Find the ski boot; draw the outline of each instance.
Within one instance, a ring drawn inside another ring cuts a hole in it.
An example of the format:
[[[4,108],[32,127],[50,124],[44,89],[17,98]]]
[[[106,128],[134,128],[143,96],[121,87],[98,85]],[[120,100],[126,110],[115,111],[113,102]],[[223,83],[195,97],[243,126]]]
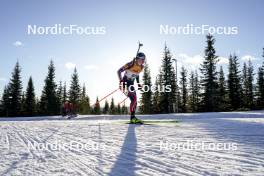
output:
[[[133,113],[131,114],[130,123],[133,124],[143,124],[143,121],[142,120],[135,117],[135,113]]]

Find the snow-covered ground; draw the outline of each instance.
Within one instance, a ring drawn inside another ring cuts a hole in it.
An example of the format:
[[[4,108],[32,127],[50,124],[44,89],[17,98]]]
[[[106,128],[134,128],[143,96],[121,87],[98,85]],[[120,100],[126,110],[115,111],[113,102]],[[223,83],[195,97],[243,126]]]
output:
[[[163,120],[176,119],[180,121],[179,123],[162,123],[151,125],[133,125],[125,124],[123,120],[128,119],[128,116],[81,116],[71,120],[67,120],[60,117],[8,118],[0,118],[0,175],[81,175],[110,175],[114,176],[147,175],[241,175],[264,175],[264,111],[256,111],[254,112],[210,113],[152,115],[138,116],[143,119],[159,119]],[[184,145],[195,144],[207,146],[209,148],[180,148],[180,144]],[[211,148],[219,145],[218,150]]]

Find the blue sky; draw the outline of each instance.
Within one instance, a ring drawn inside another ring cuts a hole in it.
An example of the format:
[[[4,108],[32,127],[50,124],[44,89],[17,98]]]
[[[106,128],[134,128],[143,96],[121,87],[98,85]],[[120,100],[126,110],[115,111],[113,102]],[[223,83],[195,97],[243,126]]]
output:
[[[165,41],[171,50],[174,57],[179,60],[179,65],[184,65],[190,70],[197,67],[201,61],[205,45],[205,35],[160,35],[160,25],[183,26],[190,24],[198,26],[205,24],[212,26],[238,26],[238,35],[215,35],[216,41],[216,52],[222,59],[221,64],[226,68],[226,59],[230,53],[236,52],[243,62],[247,56],[251,57],[255,66],[263,62],[261,56],[264,45],[263,25],[264,14],[263,10],[264,2],[260,0],[230,1],[189,0],[185,1],[169,0],[143,0],[125,1],[101,0],[97,1],[85,0],[81,1],[59,0],[55,1],[49,0],[43,1],[23,0],[25,1],[3,0],[0,4],[0,20],[1,24],[0,33],[0,57],[1,61],[0,70],[0,93],[8,82],[15,63],[18,59],[22,67],[24,89],[30,75],[32,75],[38,96],[42,89],[49,62],[52,58],[56,66],[56,80],[69,83],[73,70],[72,66],[76,66],[80,76],[80,82],[86,84],[89,95],[93,102],[96,96],[102,97],[116,87],[118,83],[116,73],[117,69],[134,57],[137,47],[138,40],[144,43],[142,50],[147,56],[153,78],[157,74],[161,61],[162,51]],[[106,26],[106,35],[35,35],[27,35],[27,25],[51,26],[55,24],[61,24],[65,26],[73,24],[80,26]],[[117,101],[122,99],[122,94],[117,93]]]

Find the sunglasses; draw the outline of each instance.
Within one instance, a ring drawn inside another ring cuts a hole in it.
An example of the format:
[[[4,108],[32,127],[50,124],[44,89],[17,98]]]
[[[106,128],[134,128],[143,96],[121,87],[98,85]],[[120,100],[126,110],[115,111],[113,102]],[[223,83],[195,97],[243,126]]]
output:
[[[145,57],[138,57],[138,60],[140,60],[144,62],[145,61]]]

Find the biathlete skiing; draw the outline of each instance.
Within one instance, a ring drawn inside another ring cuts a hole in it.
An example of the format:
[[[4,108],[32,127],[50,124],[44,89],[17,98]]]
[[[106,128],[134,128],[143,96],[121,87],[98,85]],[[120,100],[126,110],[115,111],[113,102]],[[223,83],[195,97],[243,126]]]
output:
[[[137,104],[137,98],[136,91],[134,87],[134,83],[135,79],[138,85],[138,89],[141,89],[143,85],[139,84],[139,75],[142,71],[144,69],[145,57],[146,57],[144,53],[140,52],[137,52],[136,58],[132,59],[134,60],[126,64],[118,70],[118,76],[120,83],[119,85],[121,90],[128,96],[131,102],[130,103],[130,115],[131,113],[130,122],[132,124],[143,124],[143,121],[137,118],[135,115]],[[123,77],[122,74],[123,72],[125,72]],[[139,45],[139,49],[140,47],[142,45]]]

